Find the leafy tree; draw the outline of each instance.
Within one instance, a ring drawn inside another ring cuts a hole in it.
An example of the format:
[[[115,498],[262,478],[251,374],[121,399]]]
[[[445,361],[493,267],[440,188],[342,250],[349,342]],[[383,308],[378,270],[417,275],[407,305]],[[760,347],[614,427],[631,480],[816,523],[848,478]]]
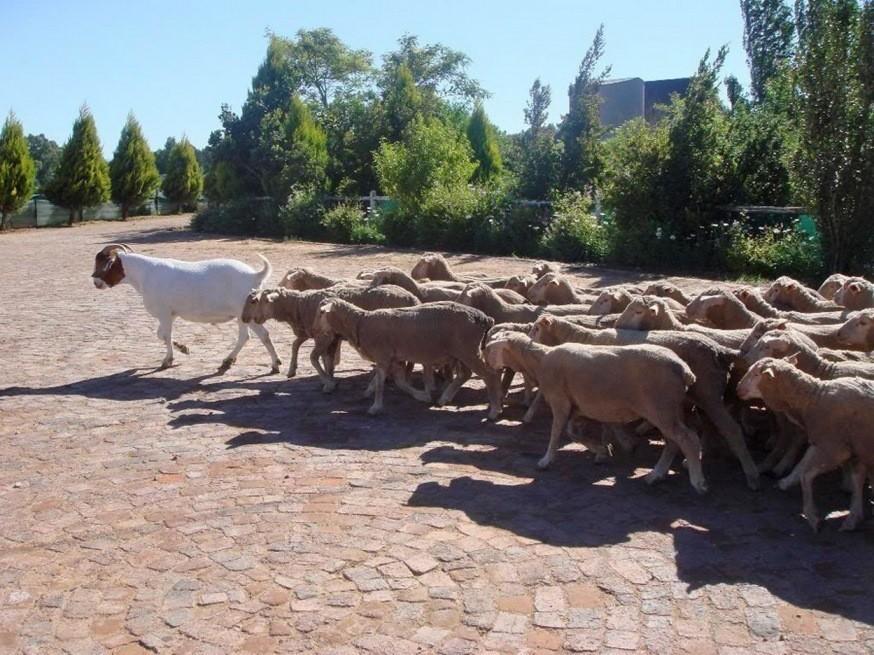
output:
[[[390,86],[395,78],[395,71],[402,66],[406,66],[411,73],[414,83],[429,99],[438,98],[460,100],[469,105],[487,97],[487,93],[476,80],[469,77],[466,70],[470,62],[469,57],[462,52],[453,50],[441,44],[430,44],[420,45],[418,37],[406,34],[398,40],[398,49],[384,56],[380,83],[383,88]]]
[[[8,216],[23,207],[30,199],[34,189],[36,167],[30,155],[21,124],[10,111],[0,134],[0,230],[6,229]]]
[[[83,106],[80,110],[79,118],[74,123],[72,135],[63,148],[60,162],[56,172],[45,191],[48,198],[53,203],[69,210],[69,223],[71,226],[77,212],[81,221],[83,209],[109,200],[110,183],[108,166],[103,157],[102,150],[94,120],[87,106]]]
[[[170,201],[177,204],[177,213],[180,205],[191,204],[195,203],[203,189],[203,176],[197,160],[195,150],[184,136],[171,150],[168,163],[168,169],[162,184],[163,195]]]
[[[30,154],[33,159],[36,166],[36,184],[38,192],[44,190],[60,161],[61,151],[61,147],[54,141],[48,138],[43,134],[36,135],[28,134],[27,138]]]
[[[375,155],[375,164],[382,189],[398,201],[404,210],[414,211],[420,206],[431,191],[438,188],[453,188],[466,185],[478,165],[473,161],[471,148],[465,136],[436,119],[416,117],[407,129],[401,142],[393,143],[383,141]]]
[[[210,169],[204,179],[204,193],[209,200],[217,205],[221,205],[239,196],[239,181],[231,164],[225,161],[217,161]]]
[[[163,147],[154,152],[154,156],[158,172],[162,175],[166,175],[169,168],[170,157],[173,150],[177,143],[176,139],[172,136],[167,138]]]
[[[161,180],[155,162],[155,158],[144,137],[140,126],[133,114],[129,114],[110,165],[111,199],[121,207],[123,220],[127,219],[130,209],[141,204],[155,192]]]
[[[871,228],[871,217],[874,213],[874,2],[852,0],[799,0],[796,6],[796,22],[798,33],[797,76],[799,96],[796,109],[800,118],[800,147],[797,167],[806,196],[813,207],[822,236],[827,266],[833,271],[870,271],[871,256],[874,252],[874,232]]]
[[[466,132],[475,158],[478,163],[477,168],[473,175],[473,179],[478,182],[485,182],[499,175],[502,171],[503,167],[499,148],[494,126],[489,121],[481,104],[478,104],[474,110],[468,123]]]
[[[768,84],[791,59],[792,55],[794,26],[791,12],[783,0],[740,0],[744,23],[744,43],[751,75],[751,89],[754,101],[759,102],[764,100]]]
[[[666,200],[673,216],[672,221],[680,234],[689,235],[700,226],[713,222],[716,207],[730,200],[731,173],[728,140],[728,118],[718,96],[718,77],[728,50],[723,46],[711,63],[709,50],[700,62],[696,74],[691,78],[686,94],[671,105],[669,120],[669,157],[664,174],[664,185]]]
[[[392,71],[392,76],[388,81],[383,93],[384,112],[387,129],[387,138],[392,141],[400,139],[407,128],[414,118],[425,111],[425,104],[422,93],[416,85],[412,72],[406,64],[402,63]]]
[[[528,126],[529,133],[532,137],[537,135],[545,126],[547,122],[549,106],[551,103],[551,89],[549,85],[542,85],[538,77],[532,85],[529,91],[529,99],[524,112],[525,121]]]
[[[598,93],[601,83],[609,72],[609,68],[599,73],[595,69],[603,55],[605,46],[603,31],[603,24],[597,30],[592,44],[584,56],[575,79],[568,89],[569,106],[568,113],[563,117],[559,130],[559,135],[564,145],[562,168],[562,185],[568,189],[585,190],[592,194],[597,187],[603,170],[603,154],[602,131],[599,114],[599,98]]]
[[[281,175],[284,184],[289,191],[294,185],[321,187],[324,182],[328,158],[326,134],[315,122],[309,109],[300,98],[295,96],[291,101],[284,127],[287,139],[287,152]]]
[[[379,147],[380,139],[384,136],[385,108],[373,92],[364,93],[344,94],[336,96],[325,114],[323,125],[327,136],[327,145],[329,156],[328,170],[329,186],[333,192],[343,195],[364,195],[378,187],[373,164],[373,152]]]
[[[297,83],[295,91],[299,90],[309,99],[320,104],[323,110],[327,108],[339,89],[348,92],[358,87],[371,72],[371,54],[365,50],[352,50],[336,37],[330,29],[320,28],[312,30],[299,30],[295,40],[286,40],[283,53],[287,63],[291,79]]]

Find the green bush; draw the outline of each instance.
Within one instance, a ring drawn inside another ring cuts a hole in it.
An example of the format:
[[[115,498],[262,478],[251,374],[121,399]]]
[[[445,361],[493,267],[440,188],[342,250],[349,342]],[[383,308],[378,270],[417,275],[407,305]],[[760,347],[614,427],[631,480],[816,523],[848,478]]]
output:
[[[313,240],[318,240],[324,238],[324,229],[322,223],[322,218],[324,214],[324,209],[319,195],[314,189],[308,188],[293,189],[286,203],[279,211],[279,222],[282,227],[283,235]]]
[[[219,206],[211,206],[195,214],[191,223],[193,231],[251,236],[280,237],[284,236],[283,228],[278,216],[278,210],[274,202],[268,198],[253,198],[249,197],[231,201]]]
[[[799,228],[797,224],[787,227],[771,226],[759,228],[750,233],[741,223],[737,222],[728,227],[725,260],[728,271],[734,274],[766,277],[771,278],[781,275],[787,275],[803,279],[815,279],[822,275],[824,268],[823,255],[820,240],[809,235]]]
[[[603,260],[607,252],[607,232],[592,213],[590,201],[580,192],[570,192],[556,198],[553,202],[554,210],[554,217],[541,238],[541,249],[544,256],[565,261],[574,261],[597,262]]]
[[[321,220],[325,236],[330,242],[347,243],[372,243],[379,244],[385,242],[385,237],[379,230],[372,217],[368,217],[356,204],[341,204],[325,212]]]

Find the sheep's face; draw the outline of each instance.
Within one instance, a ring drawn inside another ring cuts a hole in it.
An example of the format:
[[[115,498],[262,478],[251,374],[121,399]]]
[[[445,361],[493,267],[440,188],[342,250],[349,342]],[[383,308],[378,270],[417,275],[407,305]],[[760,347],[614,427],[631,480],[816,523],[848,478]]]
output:
[[[841,326],[837,333],[837,337],[840,342],[854,348],[865,348],[869,342],[869,336],[874,326],[874,311],[862,311],[851,318]]]
[[[818,293],[828,300],[835,299],[835,296],[838,291],[848,279],[847,277],[841,274],[833,274],[826,279],[818,289]]]
[[[605,315],[617,311],[623,310],[631,300],[630,296],[625,297],[621,293],[614,291],[602,291],[591,306],[588,313],[591,315]],[[623,301],[626,303],[623,305]]]
[[[764,334],[748,352],[744,356],[745,362],[752,364],[764,358],[782,358],[788,356],[793,349],[793,345],[787,335],[778,333]]]
[[[693,299],[686,307],[686,314],[692,319],[700,322],[713,323],[713,316],[722,309],[727,302],[726,297],[713,295],[707,296],[702,294]]]
[[[557,341],[554,334],[555,325],[556,325],[554,317],[550,316],[541,316],[534,322],[528,336],[534,341],[546,345],[557,345]]]
[[[293,290],[302,291],[307,289],[305,282],[306,271],[303,269],[293,269],[288,271],[279,283],[279,287],[287,288]]]
[[[737,394],[740,399],[745,400],[762,399],[761,385],[763,377],[774,378],[773,363],[775,360],[767,358],[758,361],[749,369],[738,384],[737,389]]]
[[[538,279],[548,273],[553,272],[558,272],[560,268],[548,262],[540,262],[534,266],[532,270],[533,273]]]
[[[333,301],[324,301],[317,309],[313,325],[314,331],[318,333],[324,333],[331,332],[331,314],[335,311],[335,307]]]
[[[513,291],[523,296],[527,296],[527,293],[533,284],[534,280],[529,276],[512,276],[505,284],[505,288]]]
[[[95,287],[102,290],[111,288],[120,283],[125,278],[125,271],[121,260],[118,256],[117,252],[105,248],[96,255],[94,270],[91,277]]]
[[[241,320],[246,323],[253,322],[260,325],[273,317],[274,304],[279,296],[279,292],[269,292],[262,290],[255,290],[248,295],[244,304]]]
[[[549,292],[561,284],[554,273],[548,273],[539,278],[531,287],[526,294],[528,299],[535,304],[547,304],[549,301]]]
[[[506,338],[506,333],[498,333],[495,338],[484,347],[484,358],[488,366],[497,371],[504,369],[509,367],[508,360],[509,341]]]
[[[862,281],[852,278],[848,278],[836,292],[833,299],[835,303],[849,309],[862,309],[866,304],[865,293],[866,289]]]
[[[664,308],[659,303],[653,302],[649,303],[642,298],[635,298],[628,305],[617,320],[616,327],[622,329],[629,329],[644,330],[651,329],[656,326]]]

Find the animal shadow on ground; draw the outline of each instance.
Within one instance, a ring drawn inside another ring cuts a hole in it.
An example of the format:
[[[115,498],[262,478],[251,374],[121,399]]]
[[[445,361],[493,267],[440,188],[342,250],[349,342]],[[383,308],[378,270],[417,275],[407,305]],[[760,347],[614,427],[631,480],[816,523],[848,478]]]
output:
[[[628,542],[631,533],[656,532],[673,535],[677,576],[692,590],[708,585],[740,582],[760,585],[793,605],[830,612],[870,624],[874,621],[874,597],[870,592],[874,569],[871,550],[874,538],[870,523],[858,534],[837,533],[838,520],[829,520],[821,533],[814,535],[800,516],[800,494],[797,489],[786,493],[770,488],[755,493],[746,489],[739,468],[731,461],[704,462],[711,493],[700,498],[691,490],[686,472],[681,468],[653,488],[633,476],[636,467],[652,467],[659,454],[652,444],[603,464],[594,464],[587,452],[562,450],[550,470],[531,474],[530,453],[510,441],[502,448],[491,452],[443,446],[422,453],[424,463],[440,462],[533,479],[515,485],[461,476],[446,485],[431,481],[418,486],[407,503],[415,507],[436,507],[462,511],[473,521],[553,545],[569,547],[594,547]],[[839,491],[839,474],[821,478],[818,502],[824,511],[845,510],[849,499]]]
[[[415,400],[387,383],[385,393],[385,408],[382,415],[373,418],[366,413],[372,400],[361,398],[370,378],[370,371],[347,369],[340,378],[337,391],[324,395],[317,377],[294,378],[290,380],[241,382],[236,388],[243,391],[258,392],[227,397],[183,398],[167,406],[175,415],[168,424],[173,428],[216,423],[238,428],[244,431],[227,442],[228,448],[270,444],[283,444],[376,451],[411,447],[437,441],[496,445],[507,440],[509,427],[486,422],[485,390],[462,388],[450,408],[437,408]]]

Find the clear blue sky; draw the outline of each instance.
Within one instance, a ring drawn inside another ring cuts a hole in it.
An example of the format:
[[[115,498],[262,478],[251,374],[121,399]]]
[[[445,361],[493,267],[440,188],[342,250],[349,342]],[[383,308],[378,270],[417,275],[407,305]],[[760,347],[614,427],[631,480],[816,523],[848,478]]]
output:
[[[217,116],[224,101],[238,111],[266,47],[265,29],[292,36],[300,28],[330,27],[348,45],[373,51],[376,61],[406,32],[418,35],[423,42],[439,42],[468,54],[472,60],[470,71],[492,94],[485,108],[498,127],[512,132],[521,129],[528,88],[537,76],[553,87],[552,121],[566,111],[566,91],[599,24],[604,22],[607,47],[604,62],[612,66],[612,77],[670,78],[690,75],[706,48],[731,47],[724,74],[735,73],[746,86],[748,75],[742,45],[742,24],[738,0],[637,0],[443,1],[439,2],[338,0],[253,0],[249,2],[186,0],[144,2],[0,0],[0,114],[13,108],[29,133],[43,133],[60,143],[67,139],[81,103],[87,102],[95,116],[105,152],[111,155],[128,111],[134,110],[153,149],[161,146],[167,137],[185,134],[200,148],[219,125]]]

